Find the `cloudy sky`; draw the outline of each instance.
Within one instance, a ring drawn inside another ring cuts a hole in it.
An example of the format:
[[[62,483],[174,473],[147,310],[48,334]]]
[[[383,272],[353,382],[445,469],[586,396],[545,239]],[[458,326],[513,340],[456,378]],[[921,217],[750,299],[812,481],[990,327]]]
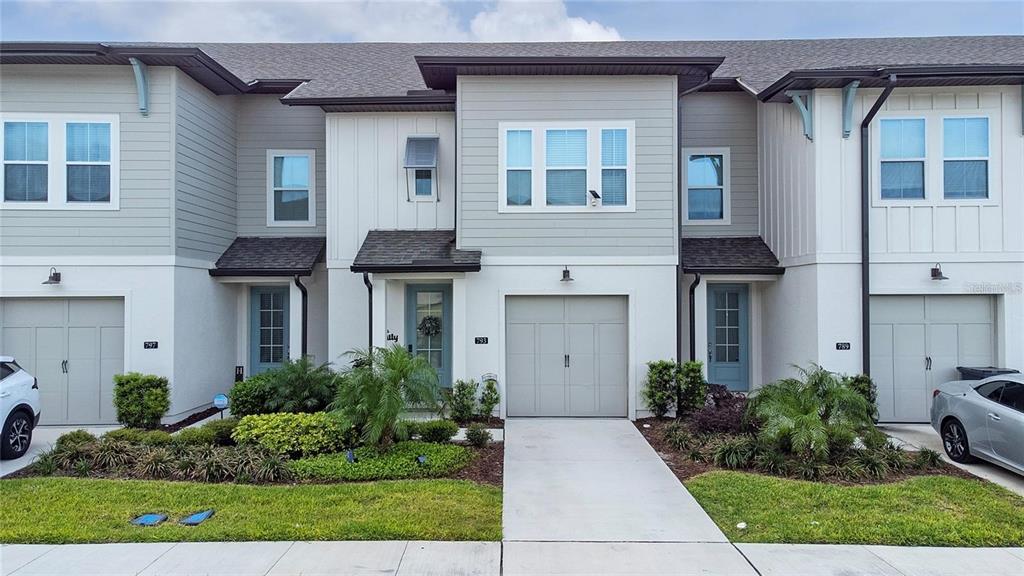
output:
[[[274,41],[297,42],[330,41],[546,41],[566,40],[788,38],[1002,34],[1024,34],[1024,0],[884,0],[866,1],[828,0],[693,1],[599,0],[301,0],[297,1],[225,0],[0,0],[0,36],[4,40],[212,41]]]

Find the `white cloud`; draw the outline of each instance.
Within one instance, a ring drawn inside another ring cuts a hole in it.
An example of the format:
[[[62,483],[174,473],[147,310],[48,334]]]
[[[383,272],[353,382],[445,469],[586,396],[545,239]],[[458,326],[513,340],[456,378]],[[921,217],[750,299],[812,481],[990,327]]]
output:
[[[391,41],[474,41],[621,40],[617,31],[598,22],[570,16],[563,0],[521,2],[510,0],[459,4],[458,14],[452,0],[306,0],[295,2],[282,1],[222,0],[203,1],[191,0],[23,0],[19,3],[27,15],[44,16],[63,31],[62,35],[84,40],[169,41],[188,42],[240,42]],[[9,21],[2,27],[12,31],[19,24]]]
[[[543,2],[533,1],[498,0],[492,9],[477,13],[471,21],[470,30],[475,40],[482,41],[613,41],[622,39],[617,30],[583,18],[569,16],[564,2],[560,0]]]

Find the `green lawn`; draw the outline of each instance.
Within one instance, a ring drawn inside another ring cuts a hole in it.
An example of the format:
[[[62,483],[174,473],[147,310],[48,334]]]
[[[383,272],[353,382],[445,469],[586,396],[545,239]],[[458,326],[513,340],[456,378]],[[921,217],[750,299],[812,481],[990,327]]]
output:
[[[697,476],[685,482],[688,489],[732,541],[748,542],[875,544],[918,546],[1024,546],[1024,499],[992,483],[945,476],[924,476],[888,484],[851,486],[806,482],[738,472],[714,471]],[[745,531],[735,527],[739,522],[747,522]]]
[[[318,485],[309,484],[262,486],[153,481],[56,478],[29,478],[0,481],[3,503],[0,518],[0,543],[77,543],[100,542],[298,540],[501,540],[502,493],[499,488],[455,480],[422,480]],[[168,514],[170,520],[157,527],[141,528],[130,525],[128,520],[146,511]],[[184,527],[175,523],[186,514],[213,507],[217,514],[198,527]]]

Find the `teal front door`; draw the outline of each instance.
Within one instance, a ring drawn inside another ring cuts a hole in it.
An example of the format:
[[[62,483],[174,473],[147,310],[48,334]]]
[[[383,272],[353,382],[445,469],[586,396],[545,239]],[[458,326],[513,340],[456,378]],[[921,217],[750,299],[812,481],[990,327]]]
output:
[[[409,284],[407,288],[405,313],[406,319],[406,344],[411,353],[425,357],[437,371],[440,386],[451,387],[452,309],[451,311],[452,291],[451,285]]]
[[[289,357],[289,316],[288,312],[289,286],[274,286],[272,287],[252,287],[250,297],[250,374],[254,375],[279,366]]]
[[[708,329],[708,379],[710,383],[724,385],[735,391],[749,391],[749,307],[748,286],[738,284],[709,284],[707,289],[708,297],[707,313]]]

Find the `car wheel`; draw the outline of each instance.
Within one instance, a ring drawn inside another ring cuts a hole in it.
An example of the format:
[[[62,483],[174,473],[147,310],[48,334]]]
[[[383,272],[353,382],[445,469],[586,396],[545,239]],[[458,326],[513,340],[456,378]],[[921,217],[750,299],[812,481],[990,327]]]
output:
[[[15,459],[24,455],[28,451],[32,435],[32,418],[24,412],[19,410],[9,415],[3,427],[2,434],[2,444],[0,444],[0,455],[4,459]]]
[[[969,443],[966,432],[961,423],[954,419],[949,419],[942,426],[942,439],[944,448],[946,453],[954,462],[963,463],[969,463],[977,461],[970,453]]]

